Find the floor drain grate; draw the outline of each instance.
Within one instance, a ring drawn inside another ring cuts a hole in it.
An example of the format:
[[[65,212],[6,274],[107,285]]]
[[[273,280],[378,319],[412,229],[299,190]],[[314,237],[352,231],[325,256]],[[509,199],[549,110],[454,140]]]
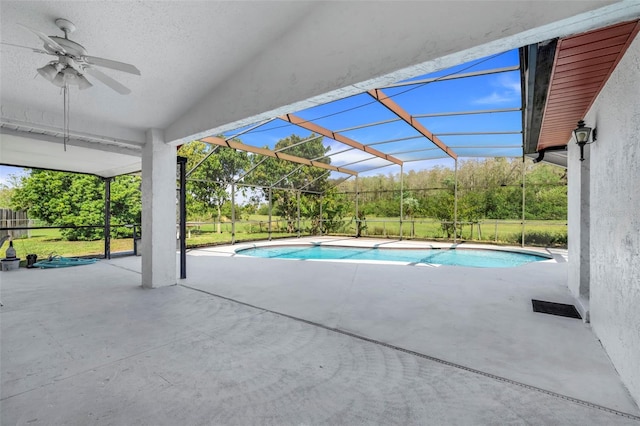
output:
[[[554,315],[567,317],[571,318],[582,319],[579,313],[576,309],[574,305],[565,304],[538,300],[532,298],[533,311],[536,312]]]

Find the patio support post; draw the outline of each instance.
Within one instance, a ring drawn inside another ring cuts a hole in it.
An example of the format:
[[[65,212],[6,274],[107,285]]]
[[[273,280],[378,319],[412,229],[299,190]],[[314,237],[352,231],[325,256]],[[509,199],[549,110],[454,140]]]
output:
[[[142,150],[142,286],[146,288],[153,288],[172,285],[176,285],[176,213],[175,209],[176,197],[176,147],[165,143],[164,132],[159,129],[149,129],[146,133],[146,142]]]
[[[268,197],[269,206],[268,211],[269,220],[268,227],[268,240],[271,241],[272,237],[272,188],[270,187],[269,186]]]
[[[297,199],[297,238],[300,238],[301,234],[300,229],[301,222],[300,224],[300,197],[301,191],[297,191],[296,193]]]
[[[104,220],[104,259],[111,259],[110,247],[111,215],[111,203],[110,199],[111,193],[110,185],[113,178],[109,177],[104,179],[105,189]]]
[[[356,234],[356,238],[360,237],[359,218],[359,190],[358,186],[359,180],[358,176],[356,174],[355,181],[355,214]]]
[[[186,222],[187,218],[186,207],[186,175],[187,157],[177,156],[177,163],[179,166],[179,184],[180,188],[179,193],[179,221],[180,231],[179,233],[180,237],[179,241],[180,245],[180,279],[186,279],[186,238],[187,234],[186,229]]]
[[[521,246],[524,247],[525,245],[525,205],[526,207],[525,200],[525,185],[526,169],[526,165],[525,158],[523,155],[522,162],[522,217],[521,240]]]
[[[403,176],[403,166],[401,163],[400,168],[400,225],[399,223],[400,231],[400,241],[402,241],[403,235],[403,216],[404,212],[403,207],[403,196],[404,190],[403,185],[404,187]]]
[[[457,243],[457,234],[458,208],[457,210],[458,204],[458,161],[456,157],[455,161],[454,184],[454,244]]]
[[[321,194],[320,198],[319,213],[319,225],[320,223],[319,231],[321,237],[323,234],[323,197]]]
[[[231,245],[235,244],[235,184],[233,181],[231,184],[231,214],[232,228],[232,232]]]

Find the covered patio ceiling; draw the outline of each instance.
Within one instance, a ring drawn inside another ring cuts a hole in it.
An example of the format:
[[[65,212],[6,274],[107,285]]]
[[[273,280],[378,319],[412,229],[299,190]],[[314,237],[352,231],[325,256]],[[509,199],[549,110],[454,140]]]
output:
[[[2,42],[1,77],[1,164],[77,171],[106,176],[140,170],[140,155],[149,129],[161,129],[167,143],[178,145],[187,141],[222,135],[226,138],[254,126],[242,142],[259,148],[272,147],[271,140],[248,142],[249,133],[281,131],[288,125],[292,133],[320,133],[331,143],[332,165],[357,174],[394,164],[417,163],[434,158],[523,155],[522,97],[501,108],[466,108],[447,104],[447,96],[435,97],[429,89],[447,84],[479,86],[488,75],[518,75],[520,63],[516,49],[557,37],[565,37],[638,17],[640,6],[632,2],[597,1],[553,2],[553,8],[542,2],[406,2],[357,3],[345,2],[128,2],[125,14],[119,2],[33,2],[7,1],[1,3]],[[136,65],[142,76],[108,70],[104,72],[133,91],[122,96],[97,81],[86,91],[71,90],[67,151],[62,148],[61,140],[65,131],[61,90],[35,73],[52,58],[14,45],[43,49],[40,40],[18,23],[51,35],[63,35],[54,23],[56,17],[71,20],[78,29],[69,37],[81,44],[93,55]],[[485,127],[452,127],[447,120],[484,122]],[[512,116],[503,126],[490,125],[487,116]],[[330,102],[342,114],[329,116],[324,112]],[[506,56],[511,60],[507,65],[491,62]]]

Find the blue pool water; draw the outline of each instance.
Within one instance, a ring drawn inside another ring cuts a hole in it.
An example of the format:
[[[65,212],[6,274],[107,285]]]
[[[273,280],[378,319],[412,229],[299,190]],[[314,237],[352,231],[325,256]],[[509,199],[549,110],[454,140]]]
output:
[[[548,260],[548,257],[522,253],[492,250],[470,249],[400,249],[378,248],[333,247],[323,246],[272,246],[238,250],[237,254],[242,255],[266,258],[296,259],[350,260],[395,261],[399,262],[496,268],[497,267],[513,267],[536,261]]]

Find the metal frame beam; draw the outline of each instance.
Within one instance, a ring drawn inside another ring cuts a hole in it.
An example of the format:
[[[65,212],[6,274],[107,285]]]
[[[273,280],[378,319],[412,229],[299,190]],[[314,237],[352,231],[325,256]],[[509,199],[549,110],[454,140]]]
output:
[[[232,236],[231,240],[231,244],[234,245],[236,241],[235,240],[235,186],[235,182],[231,182],[231,213],[232,231],[231,236]]]
[[[486,131],[482,132],[446,132],[435,134],[433,136],[465,136],[486,135],[503,135],[518,134],[522,134],[522,131]]]
[[[325,157],[331,157],[347,152],[355,150],[355,148],[351,147],[338,151],[334,152],[330,154],[321,157],[315,158],[317,159]]]
[[[256,129],[276,119],[274,117],[266,120],[248,128],[231,136],[225,139],[230,140],[231,140]]]
[[[186,256],[186,223],[187,219],[186,202],[186,182],[187,176],[186,171],[187,161],[187,157],[178,156],[177,161],[179,169],[179,226],[180,242],[179,240],[180,248],[180,279],[186,279],[187,275]]]
[[[297,143],[278,149],[272,151],[278,153],[294,147],[319,138],[323,136],[319,136],[311,137]],[[266,161],[266,157],[262,159],[257,163],[253,166],[246,172],[234,181],[236,183],[240,181],[250,174],[261,164]],[[324,157],[319,157],[311,160],[314,161],[320,159]]]
[[[397,83],[385,86],[383,88],[403,87],[404,86],[417,85],[450,80],[472,77],[515,71],[519,71],[520,68],[518,64],[517,66],[512,66],[472,72],[459,74],[454,74],[431,78]]]
[[[417,136],[412,136],[397,138],[386,140],[370,143],[369,142],[368,146],[379,145],[398,142],[415,139],[420,139],[425,137],[422,135],[415,135]]]
[[[361,174],[376,170],[381,169],[383,168],[392,166],[394,164],[389,164],[387,165],[379,166],[364,170],[360,171],[359,174]],[[403,161],[406,162],[408,161]]]
[[[437,150],[439,149],[437,148],[425,148],[421,149],[416,149],[404,151],[394,152],[391,154],[396,155],[405,154],[409,153],[422,152]]]
[[[296,173],[300,170],[302,169],[303,165],[300,165],[287,174],[283,176],[278,180],[275,182],[271,183],[271,186],[273,186],[277,185],[288,178]]]
[[[297,189],[301,190],[301,191],[310,186],[317,181],[331,173],[332,172],[328,171],[317,177],[311,181],[299,188]]]
[[[364,162],[378,159],[380,158],[376,156],[371,156],[369,157],[355,161],[348,163],[344,164],[344,166],[350,166]]]
[[[333,184],[330,188],[336,188],[336,187],[350,179],[353,176],[348,176]],[[326,193],[326,189],[325,192],[322,194]],[[389,166],[392,164],[388,165]],[[388,166],[383,166],[386,167]]]
[[[333,166],[325,163],[291,155],[273,151],[266,148],[259,148],[244,144],[240,142],[230,140],[230,141],[217,137],[208,137],[200,139],[200,141],[214,145],[224,146],[235,149],[280,159],[296,163],[322,168],[329,170],[347,174],[355,175],[358,173],[351,170]]]
[[[518,112],[523,109],[519,107],[517,108],[491,109],[485,110],[462,111],[458,112],[427,113],[423,114],[416,114],[412,116],[415,118],[428,118],[433,117],[456,116],[462,115],[485,114],[495,113]],[[371,123],[368,123],[342,129],[336,130],[336,133],[340,133],[345,132],[392,123],[394,122],[401,121],[400,117]],[[370,146],[374,144],[366,144]]]
[[[414,115],[414,118],[419,118],[442,117],[447,116],[470,115],[479,114],[500,113],[515,112],[519,112],[523,109],[520,107],[515,108],[496,109],[482,110],[464,111],[458,112],[454,112],[432,113],[418,114]]]
[[[454,244],[457,244],[457,234],[458,228],[457,230],[458,220],[458,160],[456,157],[455,161],[454,182],[454,240]]]
[[[454,159],[457,159],[457,155],[445,144],[436,136],[425,127],[389,97],[384,94],[380,89],[375,89],[367,91],[367,93],[382,104],[408,124],[428,139],[442,150],[449,156]]]
[[[266,189],[270,188],[276,190],[293,191],[297,191],[299,190],[305,193],[310,194],[314,194],[319,195],[323,193],[319,191],[303,190],[299,188],[291,187],[288,188],[284,187],[277,187],[265,185],[235,183],[236,186],[239,186],[251,188],[259,188]]]
[[[186,177],[188,177],[201,165],[212,155],[216,152],[219,147],[220,146],[214,146],[194,167],[186,173]]]
[[[345,136],[327,129],[309,121],[303,119],[291,114],[288,114],[280,117],[281,119],[318,134],[323,135],[344,144],[376,156],[399,165],[403,164],[401,160],[358,142]]]
[[[425,157],[427,158],[423,158],[408,160],[406,160],[405,163],[411,163],[423,161],[438,160],[440,160],[448,157]]]
[[[492,145],[494,146],[488,145],[490,146],[479,145],[473,146],[475,145],[465,145],[461,146],[456,146],[451,148],[460,149],[505,149],[522,148],[522,145]]]
[[[112,177],[104,178],[104,183],[105,187],[104,192],[104,214],[105,218],[104,225],[104,259],[111,259],[111,183],[113,179]]]
[[[350,131],[356,130],[364,128],[372,127],[385,124],[396,122],[401,120],[398,118],[395,118],[391,119],[370,123],[355,126],[338,130],[336,130],[336,133],[340,133]]]

